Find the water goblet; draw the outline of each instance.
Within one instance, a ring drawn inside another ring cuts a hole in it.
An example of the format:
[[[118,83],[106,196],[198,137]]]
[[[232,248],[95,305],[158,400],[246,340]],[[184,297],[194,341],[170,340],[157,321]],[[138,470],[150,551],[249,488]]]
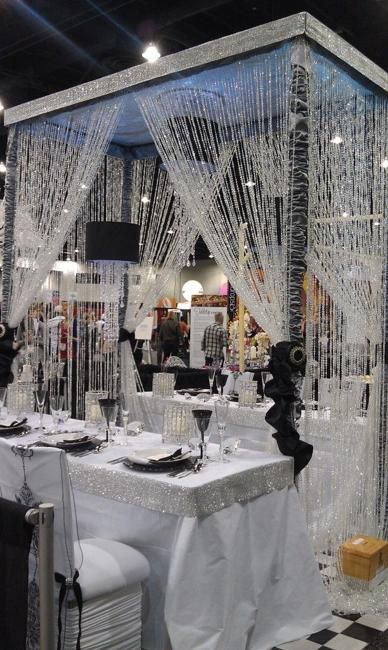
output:
[[[106,437],[105,444],[112,444],[112,431],[109,423],[116,421],[117,411],[117,403],[116,399],[107,397],[109,398],[102,398],[98,400],[102,414],[105,419],[107,428],[106,429]]]
[[[39,383],[34,386],[34,395],[36,403],[37,408],[39,413],[39,429],[42,434],[43,432],[43,414],[47,393],[47,387],[44,383]]]
[[[3,415],[3,409],[7,394],[7,387],[0,387],[0,419],[2,419]]]
[[[59,423],[62,415],[64,398],[63,399],[63,395],[50,395],[50,409],[54,424],[54,432],[58,434],[59,428]]]
[[[207,461],[207,446],[210,435],[209,427],[210,421],[212,414],[212,410],[208,409],[193,409],[192,413],[193,415],[195,426],[201,440],[200,445],[201,451],[200,455],[203,465],[206,465]]]
[[[215,404],[215,411],[216,415],[218,432],[220,440],[219,452],[220,456],[219,458],[220,462],[226,462],[224,450],[224,436],[226,428],[227,421],[229,409],[230,404],[228,400],[218,399]]]

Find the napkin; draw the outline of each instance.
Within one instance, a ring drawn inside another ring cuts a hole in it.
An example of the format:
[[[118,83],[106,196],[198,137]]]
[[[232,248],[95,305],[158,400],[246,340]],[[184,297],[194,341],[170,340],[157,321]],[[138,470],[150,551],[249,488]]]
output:
[[[11,418],[5,418],[7,419],[3,419],[1,424],[0,425],[0,429],[18,428],[23,425],[27,422],[27,418],[23,418],[22,420],[18,421]]]
[[[77,438],[71,437],[73,438],[64,438],[62,439],[62,443],[68,444],[73,443],[79,443],[88,441],[91,438],[87,435],[85,435]]]
[[[157,454],[153,456],[149,456],[148,459],[151,462],[164,462],[178,459],[179,458],[185,454],[182,454],[182,448],[180,448],[171,454],[167,455]]]

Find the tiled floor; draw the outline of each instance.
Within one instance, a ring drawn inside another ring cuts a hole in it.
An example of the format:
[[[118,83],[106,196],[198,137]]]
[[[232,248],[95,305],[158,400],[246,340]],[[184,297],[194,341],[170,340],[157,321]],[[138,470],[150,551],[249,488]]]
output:
[[[321,650],[325,649],[338,650],[388,650],[388,617],[367,615],[361,616],[354,615],[347,617],[334,615],[335,622],[333,626],[309,637],[309,638],[281,645],[273,650]]]

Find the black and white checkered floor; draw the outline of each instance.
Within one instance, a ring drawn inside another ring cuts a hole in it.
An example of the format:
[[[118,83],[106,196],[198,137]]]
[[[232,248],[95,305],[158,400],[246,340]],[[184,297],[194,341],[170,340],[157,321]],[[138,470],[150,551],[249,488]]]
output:
[[[284,644],[273,649],[274,650],[321,650],[325,649],[338,650],[388,650],[388,618],[374,615],[362,615],[364,616],[352,615],[347,617],[334,615],[334,625],[328,629],[312,635],[306,639],[299,640]]]

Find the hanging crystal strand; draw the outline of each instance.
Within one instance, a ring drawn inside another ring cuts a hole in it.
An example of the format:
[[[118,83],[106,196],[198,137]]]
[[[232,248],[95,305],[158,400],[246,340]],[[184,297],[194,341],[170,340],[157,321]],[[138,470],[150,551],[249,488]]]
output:
[[[289,50],[287,46],[280,51],[256,56],[250,67],[240,66],[218,81],[216,93],[210,89],[205,93],[199,88],[182,89],[175,93],[148,90],[138,94],[138,102],[184,208],[197,227],[215,258],[258,322],[271,336],[273,342],[283,339],[285,292],[285,246],[281,244],[287,212],[288,133],[287,120],[288,90],[290,82]],[[249,223],[246,235],[248,257],[243,274],[238,267],[238,230],[242,223]],[[277,90],[269,93],[268,88]]]
[[[385,273],[387,250],[383,221],[386,180],[381,165],[387,150],[387,99],[375,97],[317,54],[312,52],[313,76],[311,134],[309,247],[308,266],[314,289],[308,291],[307,343],[312,362],[308,368],[311,402],[306,404],[306,434],[316,446],[313,461],[302,478],[304,485],[301,491],[316,549],[335,561],[327,580],[333,607],[348,611],[380,611],[382,597],[378,589],[366,593],[354,583],[352,591],[343,583],[346,579],[341,572],[340,544],[355,535],[383,536],[386,495],[386,432],[381,429],[384,352],[383,348]],[[318,418],[312,408],[318,408]]]

